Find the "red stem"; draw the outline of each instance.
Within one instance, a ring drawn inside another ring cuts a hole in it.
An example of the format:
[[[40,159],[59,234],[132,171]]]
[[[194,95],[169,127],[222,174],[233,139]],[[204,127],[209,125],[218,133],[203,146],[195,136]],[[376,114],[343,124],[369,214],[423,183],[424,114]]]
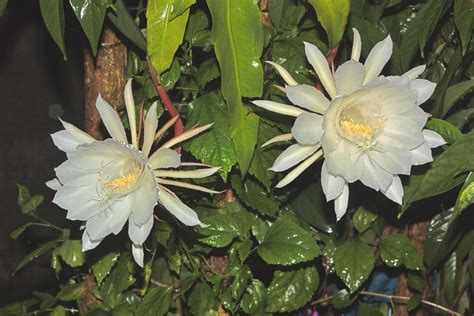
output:
[[[148,67],[148,71],[151,78],[154,86],[164,106],[172,118],[179,115],[178,111],[172,102],[165,88],[159,82],[153,67],[149,61],[147,63]],[[184,125],[182,119],[178,118],[174,126],[174,137],[178,136],[182,134],[184,130]],[[181,151],[181,147],[177,147],[176,150],[178,153]]]

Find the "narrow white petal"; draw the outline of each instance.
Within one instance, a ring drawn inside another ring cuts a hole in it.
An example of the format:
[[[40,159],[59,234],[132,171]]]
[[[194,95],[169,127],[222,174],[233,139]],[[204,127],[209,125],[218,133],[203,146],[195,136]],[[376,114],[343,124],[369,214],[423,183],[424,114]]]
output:
[[[199,134],[203,132],[213,126],[214,122],[206,125],[194,128],[191,129],[186,131],[180,135],[173,138],[168,141],[163,145],[162,144],[161,148],[170,148],[177,144],[182,142]]]
[[[161,184],[163,184],[181,187],[189,189],[203,192],[213,194],[218,194],[224,192],[222,191],[218,191],[206,188],[201,186],[183,182],[158,178],[157,177],[157,182]]]
[[[416,122],[420,128],[424,127],[425,126],[428,119],[431,115],[423,111],[420,107],[416,106],[409,110],[401,114],[400,116],[403,116],[408,118]]]
[[[144,124],[144,134],[142,150],[144,157],[148,157],[151,148],[154,142],[155,137],[155,133],[158,126],[158,119],[156,110],[157,102],[154,102],[148,111]]]
[[[415,79],[410,82],[410,85],[413,90],[417,91],[417,100],[416,104],[419,105],[423,104],[426,101],[430,98],[434,91],[436,87],[436,83],[434,83],[424,79]]]
[[[364,64],[366,72],[366,75],[363,83],[364,85],[370,82],[377,77],[378,77],[384,67],[389,60],[391,56],[393,47],[393,43],[389,34],[383,41],[381,41],[374,46],[370,52]]]
[[[103,223],[109,225],[112,231],[115,235],[119,233],[122,229],[129,218],[132,212],[133,204],[134,199],[130,194],[122,199],[114,201],[110,208],[110,212],[112,212],[112,215],[107,223]]]
[[[305,49],[305,53],[307,58],[309,62],[313,67],[317,74],[321,82],[330,96],[334,98],[336,95],[336,89],[332,73],[331,72],[325,56],[315,45],[305,42],[304,41]]]
[[[81,144],[75,137],[71,135],[69,131],[66,130],[62,130],[57,132],[50,135],[56,147],[62,151],[68,153],[76,150],[77,146]]]
[[[132,90],[132,79],[129,79],[125,87],[124,94],[125,104],[129,122],[131,133],[132,145],[136,148],[138,148],[137,133],[136,114],[135,109],[135,105]]]
[[[193,170],[180,171],[168,170],[156,170],[155,172],[156,176],[161,177],[168,178],[166,177],[175,178],[202,178],[207,177],[214,174],[215,173],[220,170],[220,167],[214,167],[210,168],[201,169]]]
[[[426,65],[420,65],[408,71],[402,75],[402,77],[406,77],[410,80],[412,80],[416,79],[425,71],[426,67]]]
[[[298,106],[320,114],[324,113],[329,106],[330,102],[321,92],[314,87],[304,84],[299,85],[286,86],[286,93],[289,100],[294,104]]]
[[[333,200],[341,194],[343,189],[346,182],[343,177],[333,175],[329,173],[327,169],[326,162],[324,162],[322,166],[321,173],[321,185],[327,201]]]
[[[287,85],[296,85],[298,84],[296,81],[286,69],[282,66],[274,62],[268,61],[265,62],[273,66],[278,72],[282,78],[283,78]]]
[[[335,199],[334,204],[335,212],[336,216],[336,220],[339,221],[347,211],[349,196],[349,188],[347,182],[343,187],[342,193]]]
[[[301,114],[307,112],[299,108],[289,105],[272,101],[264,100],[256,100],[250,102],[252,103],[267,110],[277,113],[285,115],[297,117]]]
[[[363,81],[365,76],[365,69],[363,65],[357,61],[353,60],[349,60],[337,68],[337,69],[334,75],[335,82],[337,91],[337,95],[344,95],[349,94],[362,86]]]
[[[86,225],[86,230],[89,236],[93,240],[95,240],[103,238],[112,233],[112,230],[108,224],[108,222],[113,213],[108,210],[102,212],[87,220]]]
[[[63,187],[57,178],[53,178],[55,179],[50,180],[45,183],[47,187],[51,189],[56,191]]]
[[[361,53],[361,48],[362,44],[360,35],[357,29],[354,28],[352,29],[354,34],[352,50],[351,57],[352,60],[359,61]]]
[[[288,134],[282,134],[274,137],[266,142],[261,146],[262,148],[274,143],[279,142],[285,141],[289,141],[289,140],[293,139],[293,135],[290,133],[286,133]]]
[[[91,143],[95,141],[93,137],[71,124],[62,120],[59,118],[64,128],[82,144],[85,143]]]
[[[135,207],[133,211],[132,218],[136,225],[141,225],[148,220],[150,216],[152,216],[155,205],[156,206],[159,194],[156,188],[156,185],[154,175],[150,173],[145,176],[140,187],[135,190],[132,194],[135,201]]]
[[[392,148],[389,150],[381,151],[377,150],[369,151],[369,155],[371,160],[375,161],[378,165],[388,172],[392,174],[402,174],[409,175],[411,167],[411,155],[409,151],[397,148]]]
[[[159,201],[161,205],[180,221],[184,224],[188,226],[202,225],[202,224],[198,217],[197,213],[187,206],[175,195],[172,192],[161,186],[159,188],[160,192]]]
[[[123,142],[127,142],[126,134],[120,118],[118,113],[102,98],[100,94],[99,95],[96,102],[96,107],[99,113],[106,128],[111,136],[115,139]]]
[[[425,140],[428,144],[430,148],[434,148],[438,147],[447,143],[443,138],[442,136],[435,132],[430,130],[424,129],[423,131],[423,135]]]
[[[412,157],[412,164],[415,165],[422,165],[427,163],[433,161],[431,150],[428,144],[426,143],[422,143],[421,145],[416,148],[411,150],[410,152]]]
[[[131,240],[134,244],[136,244],[140,245],[144,243],[148,236],[153,226],[154,221],[154,217],[150,215],[150,217],[147,222],[146,221],[143,225],[139,225],[135,224],[133,220],[129,220],[128,233]]]
[[[301,163],[300,165],[295,168],[285,176],[282,180],[277,183],[276,188],[281,188],[287,185],[293,181],[295,179],[303,172],[321,157],[323,153],[322,150],[320,150]]]
[[[168,148],[160,148],[151,155],[148,162],[153,169],[171,168],[175,168],[179,167],[181,160],[181,155],[172,150]]]
[[[296,119],[294,124],[291,130],[292,134],[299,144],[306,145],[316,145],[321,139],[322,133],[323,117],[320,115],[312,113],[303,113]]]
[[[295,144],[290,146],[278,156],[270,170],[277,172],[283,171],[289,169],[310,156],[320,148],[320,146],[310,145],[305,146],[299,144]]]
[[[363,155],[360,159],[364,159],[362,161],[364,165],[364,169],[360,180],[364,185],[369,187],[377,191],[381,189],[386,189],[391,183],[393,175],[389,173],[377,165],[378,164],[373,163],[367,155]]]
[[[383,193],[390,199],[401,206],[402,203],[404,191],[403,190],[403,186],[399,177],[398,176],[394,176],[391,184],[386,190],[382,190],[382,194]]]
[[[144,254],[143,247],[142,245],[132,244],[132,254],[135,261],[139,266],[143,268],[144,264]]]
[[[89,250],[91,250],[95,248],[100,244],[103,239],[93,240],[92,241],[88,235],[86,230],[84,230],[82,237],[82,250],[83,252]]]

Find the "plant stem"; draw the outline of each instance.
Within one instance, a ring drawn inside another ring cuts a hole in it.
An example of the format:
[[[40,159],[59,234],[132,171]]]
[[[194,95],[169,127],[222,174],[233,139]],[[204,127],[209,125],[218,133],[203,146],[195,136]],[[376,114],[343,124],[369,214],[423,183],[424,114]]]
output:
[[[46,226],[50,227],[62,232],[63,230],[63,229],[44,219],[35,214],[30,214],[30,216],[31,216],[37,220],[41,222]]]

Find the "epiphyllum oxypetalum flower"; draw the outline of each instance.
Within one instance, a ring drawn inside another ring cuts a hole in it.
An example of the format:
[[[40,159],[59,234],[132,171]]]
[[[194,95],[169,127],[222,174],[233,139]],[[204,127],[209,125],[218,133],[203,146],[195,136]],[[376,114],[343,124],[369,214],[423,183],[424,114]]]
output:
[[[163,136],[169,127],[173,125],[177,118],[170,120],[157,132],[158,120],[155,102],[149,110],[144,121],[143,143],[140,148],[137,133],[135,110],[130,79],[125,87],[125,101],[131,132],[131,145],[127,140],[126,134],[118,113],[99,95],[96,105],[105,126],[112,137],[103,141],[98,141],[69,123],[62,122],[65,129],[51,135],[56,146],[67,154],[68,159],[55,169],[57,179],[49,181],[47,185],[57,191],[53,200],[55,204],[67,210],[67,219],[86,221],[83,237],[83,251],[95,248],[109,233],[119,234],[128,219],[128,233],[133,244],[132,251],[136,263],[143,267],[143,250],[142,245],[150,233],[154,220],[153,211],[158,202],[186,226],[202,225],[196,213],[182,202],[166,185],[182,187],[212,193],[218,192],[195,185],[165,178],[201,178],[214,174],[219,168],[210,167],[196,170],[178,171],[173,169],[183,166],[205,166],[201,164],[181,162],[180,154],[171,149],[175,145],[208,129],[212,124],[192,129],[169,140],[150,155],[153,144]]]
[[[430,81],[416,78],[424,71],[425,66],[416,67],[401,76],[384,77],[379,75],[391,56],[393,43],[390,37],[376,44],[369,54],[364,64],[360,63],[361,42],[359,33],[354,28],[354,40],[351,59],[343,64],[333,73],[324,56],[316,46],[305,42],[305,55],[316,72],[330,99],[312,86],[297,83],[282,66],[271,62],[286,82],[285,92],[289,100],[298,107],[265,100],[253,101],[256,105],[277,113],[297,117],[291,133],[278,136],[268,141],[264,146],[274,142],[295,139],[297,143],[287,148],[275,161],[271,170],[279,172],[300,164],[278,183],[276,187],[283,187],[292,181],[312,164],[324,155],[325,161],[322,166],[321,177],[322,187],[328,201],[335,200],[335,212],[338,220],[345,214],[348,203],[349,191],[348,184],[359,180],[365,185],[381,192],[398,204],[402,204],[403,188],[398,174],[410,174],[411,165],[420,165],[432,161],[431,149],[445,143],[441,136],[432,131],[423,129],[429,115],[419,107],[432,95],[436,85]]]

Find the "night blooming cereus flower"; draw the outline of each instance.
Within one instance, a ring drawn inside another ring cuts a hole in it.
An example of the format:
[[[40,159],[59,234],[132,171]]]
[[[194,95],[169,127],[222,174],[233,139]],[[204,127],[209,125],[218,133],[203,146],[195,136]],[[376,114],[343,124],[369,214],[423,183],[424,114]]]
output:
[[[393,43],[390,36],[375,45],[369,54],[364,64],[360,63],[361,42],[359,33],[354,28],[354,40],[351,59],[338,67],[334,73],[330,69],[325,57],[316,46],[305,42],[305,55],[316,72],[330,99],[314,87],[297,83],[283,66],[270,62],[286,82],[285,92],[288,98],[295,106],[264,100],[253,101],[258,106],[280,114],[297,117],[290,133],[278,136],[268,141],[265,145],[294,138],[297,143],[287,148],[275,161],[271,169],[277,172],[284,171],[298,165],[275,186],[283,187],[292,181],[323,155],[325,160],[322,166],[321,177],[322,187],[328,201],[335,200],[335,210],[337,221],[345,214],[348,203],[349,191],[348,184],[359,180],[365,185],[384,194],[398,204],[402,204],[403,188],[398,174],[410,175],[411,165],[420,165],[432,161],[431,149],[446,143],[442,137],[433,131],[423,129],[429,116],[419,107],[433,94],[436,84],[424,79],[416,79],[424,71],[425,66],[416,67],[400,76],[383,77],[379,75],[391,56]]]
[[[153,144],[163,136],[169,127],[173,125],[177,117],[169,121],[157,132],[158,122],[156,103],[151,106],[144,121],[143,143],[140,148],[137,133],[135,110],[130,79],[125,88],[125,101],[131,132],[131,144],[129,143],[118,113],[99,95],[96,106],[105,126],[112,137],[103,141],[98,141],[69,123],[62,122],[65,129],[51,135],[55,145],[67,154],[67,160],[55,169],[57,179],[50,180],[46,185],[57,191],[52,202],[67,210],[67,219],[86,221],[85,228],[82,239],[83,251],[95,248],[110,233],[119,234],[128,219],[128,233],[133,245],[132,252],[136,263],[143,267],[143,244],[150,232],[154,221],[153,210],[158,203],[166,209],[185,225],[202,225],[196,213],[182,202],[166,185],[177,186],[212,193],[218,192],[195,185],[165,178],[201,178],[214,174],[219,168],[210,167],[201,169],[184,171],[172,170],[182,166],[198,166],[202,164],[181,162],[181,155],[169,148],[208,129],[212,124],[191,129],[169,140],[150,155]]]

